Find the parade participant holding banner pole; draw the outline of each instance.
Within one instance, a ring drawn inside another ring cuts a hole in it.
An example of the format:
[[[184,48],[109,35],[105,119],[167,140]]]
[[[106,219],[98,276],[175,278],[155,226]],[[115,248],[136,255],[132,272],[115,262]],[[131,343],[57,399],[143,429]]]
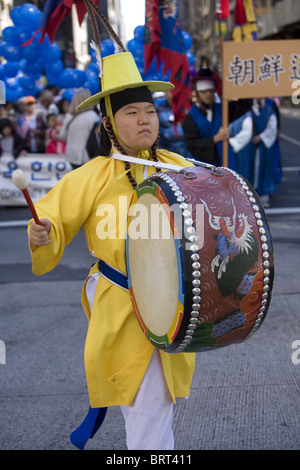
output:
[[[101,14],[90,0],[84,0],[93,26],[96,22],[95,11],[108,29],[122,52],[102,58],[98,33],[94,26],[95,47],[101,76],[101,92],[88,99],[80,105],[80,110],[100,103],[103,120],[100,137],[102,154],[81,167],[65,175],[49,193],[35,205],[40,220],[47,232],[47,236],[33,220],[29,225],[29,234],[33,271],[38,276],[54,269],[62,256],[65,248],[83,225],[90,252],[100,260],[91,269],[84,286],[82,294],[83,306],[89,321],[85,352],[85,363],[90,402],[90,410],[82,425],[70,436],[73,444],[82,449],[89,438],[93,436],[104,418],[107,407],[120,405],[125,418],[127,445],[128,449],[147,449],[166,450],[175,448],[172,427],[173,405],[179,399],[189,395],[194,368],[195,357],[194,353],[171,355],[160,352],[145,338],[136,319],[126,282],[125,246],[126,218],[129,204],[136,186],[148,176],[156,173],[157,169],[164,171],[172,169],[179,170],[192,164],[176,154],[157,149],[159,123],[152,98],[151,92],[171,90],[173,86],[170,82],[143,81],[131,54],[127,52]],[[115,225],[109,234],[104,227],[107,223],[106,210],[115,216]]]
[[[222,150],[223,142],[228,142],[229,136],[229,128],[222,125],[222,104],[215,101],[216,84],[217,80],[210,69],[206,68],[201,68],[193,78],[193,87],[196,93],[197,98],[196,102],[186,116],[183,122],[183,127],[185,142],[191,154],[196,158],[209,163],[218,165],[222,163]]]

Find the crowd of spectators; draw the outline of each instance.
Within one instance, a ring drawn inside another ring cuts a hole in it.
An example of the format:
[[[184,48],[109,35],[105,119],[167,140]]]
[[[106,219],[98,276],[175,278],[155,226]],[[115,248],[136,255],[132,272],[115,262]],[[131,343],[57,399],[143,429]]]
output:
[[[85,151],[85,145],[94,124],[101,120],[97,109],[91,109],[82,117],[73,122],[80,113],[75,110],[82,97],[89,98],[90,92],[86,89],[79,89],[72,95],[67,97],[56,87],[49,87],[42,90],[36,97],[32,96],[23,97],[17,101],[0,104],[0,156],[9,155],[15,158],[27,154],[52,154],[63,155],[72,164],[74,159],[80,165],[90,158],[89,154]],[[77,141],[76,153],[74,149],[74,145],[70,144],[70,136]],[[84,148],[80,150],[82,155],[76,157],[79,147]],[[71,150],[74,155],[69,155]]]

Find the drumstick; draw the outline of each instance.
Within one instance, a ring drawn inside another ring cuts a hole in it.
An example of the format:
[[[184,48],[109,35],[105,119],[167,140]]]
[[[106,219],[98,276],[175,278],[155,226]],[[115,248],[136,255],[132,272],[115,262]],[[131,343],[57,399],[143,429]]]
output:
[[[16,169],[12,174],[12,179],[15,186],[22,191],[32,215],[36,224],[42,225],[39,219],[37,214],[33,203],[27,188],[27,182],[26,177],[23,171],[19,169]]]

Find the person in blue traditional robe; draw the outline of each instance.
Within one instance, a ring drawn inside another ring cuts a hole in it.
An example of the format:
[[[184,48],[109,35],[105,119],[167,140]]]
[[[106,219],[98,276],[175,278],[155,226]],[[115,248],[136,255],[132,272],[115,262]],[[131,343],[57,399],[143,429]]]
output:
[[[229,145],[229,152],[234,153],[230,155],[233,160],[232,168],[238,173],[243,176],[249,181],[254,179],[254,167],[250,162],[248,156],[248,145],[253,136],[252,99],[241,99],[237,100],[233,100],[229,102],[229,126],[230,132]]]
[[[193,88],[197,100],[184,118],[182,126],[185,142],[189,151],[195,159],[205,162],[217,165],[222,165],[222,149],[223,141],[229,139],[229,127],[222,128],[222,104],[215,101],[215,95],[217,79],[209,69],[200,69],[193,79]]]
[[[249,112],[250,108],[250,100],[240,100],[230,102],[230,123],[229,127],[222,127],[222,103],[216,97],[217,77],[208,69],[200,69],[193,81],[193,89],[196,99],[191,109],[184,119],[183,124],[184,139],[188,149],[194,158],[209,163],[219,166],[223,164],[223,142],[228,141],[228,164],[229,168],[239,171],[239,161],[238,157],[249,142],[252,136],[252,119]]]
[[[252,111],[254,131],[252,141],[248,144],[246,153],[249,163],[249,168],[251,168],[251,174],[249,178],[250,183],[254,186],[266,208],[270,206],[270,196],[277,192],[276,183],[276,178],[274,168],[277,163],[275,162],[276,158],[276,143],[278,135],[278,121],[273,108],[267,104],[265,99],[261,98],[253,99]]]
[[[276,185],[281,183],[282,177],[282,173],[281,152],[279,135],[280,129],[281,121],[279,105],[277,102],[278,99],[274,98],[266,98],[266,104],[268,104],[274,111],[276,115],[277,121],[277,136],[276,140],[274,144],[274,158],[273,162],[274,166],[274,177]]]

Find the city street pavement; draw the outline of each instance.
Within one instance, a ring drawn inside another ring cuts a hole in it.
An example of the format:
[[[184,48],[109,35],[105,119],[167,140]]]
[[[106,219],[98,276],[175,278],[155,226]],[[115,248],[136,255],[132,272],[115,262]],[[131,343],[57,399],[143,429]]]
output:
[[[190,398],[175,408],[174,423],[176,450],[300,450],[300,278],[299,273],[300,251],[300,170],[290,171],[286,168],[300,167],[299,148],[296,143],[282,138],[283,167],[283,180],[268,212],[268,217],[273,239],[275,258],[275,279],[272,300],[266,319],[259,330],[247,341],[215,351],[198,353]],[[0,450],[74,450],[69,438],[70,433],[81,423],[88,409],[88,400],[83,358],[87,322],[80,303],[81,287],[92,260],[85,247],[83,232],[79,233],[68,248],[59,266],[52,272],[38,279],[31,272],[25,225],[6,227],[0,224],[0,340],[5,343],[6,351],[5,363],[0,364]],[[117,451],[126,449],[124,423],[119,408],[110,408],[103,425],[94,438],[87,443],[86,450],[104,450]],[[282,133],[296,140],[298,135],[290,130],[299,128],[299,117],[283,113]],[[0,221],[25,220],[30,217],[26,208],[20,209],[0,209]],[[289,208],[282,214],[279,208]]]

